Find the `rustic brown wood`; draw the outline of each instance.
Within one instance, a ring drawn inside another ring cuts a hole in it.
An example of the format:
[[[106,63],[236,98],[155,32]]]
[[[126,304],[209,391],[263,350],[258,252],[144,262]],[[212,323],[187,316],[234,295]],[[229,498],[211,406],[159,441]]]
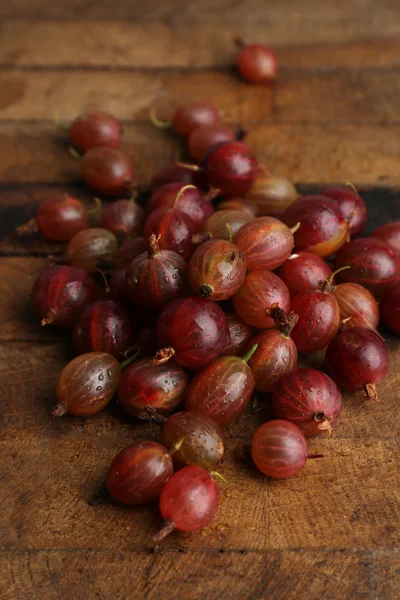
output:
[[[245,39],[269,43],[275,46],[279,54],[281,67],[319,68],[346,67],[388,67],[398,65],[400,46],[397,38],[382,38],[382,29],[376,31],[374,37],[356,39],[352,30],[352,39],[346,42],[346,28],[320,28],[310,21],[306,30],[297,23],[289,19],[279,28],[269,20],[243,23],[227,21],[222,28],[216,21],[187,20],[175,22],[152,20],[146,23],[134,21],[106,21],[107,36],[104,21],[91,22],[90,26],[81,21],[23,21],[12,20],[4,21],[0,41],[0,67],[51,67],[64,68],[68,67],[157,68],[210,68],[231,66],[236,52],[232,39],[239,34]],[[357,38],[363,34],[361,29]]]
[[[116,550],[107,552],[90,550],[68,551],[43,549],[37,552],[24,551],[6,552],[0,556],[0,573],[5,585],[4,600],[29,597],[33,586],[39,599],[54,600],[70,596],[77,600],[87,599],[87,582],[91,582],[91,590],[101,598],[123,599],[128,598],[143,598],[179,600],[183,597],[192,600],[220,600],[222,591],[228,592],[231,599],[238,600],[245,598],[267,598],[271,600],[282,600],[282,592],[286,600],[298,600],[307,589],[307,598],[372,598],[371,589],[391,593],[390,581],[385,579],[385,572],[396,568],[394,560],[387,554],[377,556],[368,552],[335,552],[324,550],[251,552],[243,555],[232,552],[191,552],[183,554],[175,552],[164,552],[153,554]],[[146,577],[138,577],[137,573],[145,573]]]
[[[181,599],[356,600],[397,600],[400,594],[399,529],[400,486],[398,400],[400,357],[399,339],[382,328],[392,356],[389,374],[379,387],[382,402],[378,406],[365,400],[362,392],[344,395],[343,414],[331,438],[310,439],[310,452],[323,452],[324,459],[310,461],[297,477],[283,482],[266,479],[252,466],[247,448],[256,427],[272,416],[269,397],[260,398],[262,410],[253,415],[249,409],[227,431],[227,452],[220,470],[229,482],[221,487],[222,505],[210,526],[197,535],[173,535],[153,554],[151,538],[161,525],[156,504],[135,509],[115,505],[100,494],[107,465],[117,451],[135,440],[158,438],[158,428],[127,417],[114,400],[104,412],[90,419],[51,418],[57,374],[74,353],[68,332],[41,327],[28,299],[35,276],[47,262],[46,254],[62,252],[63,246],[46,242],[38,236],[19,240],[12,230],[33,215],[40,200],[60,190],[75,194],[90,206],[92,193],[80,183],[79,164],[67,154],[65,134],[54,127],[54,119],[68,120],[90,107],[108,110],[124,120],[124,149],[133,159],[139,184],[146,186],[155,170],[174,161],[181,144],[171,133],[154,129],[147,120],[151,104],[166,115],[176,101],[206,97],[216,102],[228,123],[241,123],[250,131],[248,141],[265,167],[293,178],[301,190],[320,190],[326,183],[350,180],[361,186],[370,210],[369,230],[390,219],[400,218],[399,134],[400,120],[399,57],[400,14],[397,0],[339,0],[327,3],[314,0],[186,2],[82,0],[3,0],[0,4],[0,216],[0,440],[2,459],[0,466],[0,597],[6,600],[58,599],[147,600]],[[277,47],[282,68],[279,84],[272,88],[247,86],[229,69],[235,52],[230,41],[236,33],[250,40],[269,42]],[[301,357],[302,364],[320,366],[324,356]]]

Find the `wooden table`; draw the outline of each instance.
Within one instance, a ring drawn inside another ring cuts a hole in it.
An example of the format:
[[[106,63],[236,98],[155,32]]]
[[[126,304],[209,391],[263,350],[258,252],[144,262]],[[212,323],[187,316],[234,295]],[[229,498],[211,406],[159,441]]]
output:
[[[399,386],[400,344],[385,330],[392,357],[390,373],[380,387],[381,405],[365,403],[362,393],[345,396],[343,415],[332,436],[309,440],[311,451],[324,453],[325,460],[310,461],[298,477],[282,482],[262,478],[242,451],[269,411],[245,415],[228,432],[227,457],[222,469],[230,484],[221,486],[222,505],[211,525],[198,535],[171,535],[155,553],[150,539],[162,524],[155,505],[134,509],[93,501],[102,485],[106,468],[115,452],[137,439],[157,439],[157,429],[131,421],[115,406],[92,419],[50,419],[49,410],[55,401],[54,385],[59,371],[73,353],[67,336],[50,328],[42,331],[28,301],[31,284],[50,254],[62,249],[36,238],[20,240],[11,231],[34,214],[35,205],[55,190],[69,190],[90,201],[90,195],[80,183],[79,167],[66,151],[65,135],[54,127],[54,119],[70,119],[85,109],[103,108],[124,120],[124,147],[135,163],[139,182],[145,185],[156,169],[173,161],[180,144],[172,136],[153,128],[148,121],[149,105],[169,99],[210,98],[224,111],[226,122],[243,125],[250,133],[248,140],[265,167],[289,176],[298,183],[319,190],[325,183],[352,181],[365,191],[371,214],[370,229],[390,218],[399,218],[400,152],[400,9],[398,0],[259,0],[147,1],[97,0],[2,0],[0,7],[0,228],[4,236],[0,244],[0,385],[1,466],[0,471],[0,598],[6,600],[57,599],[90,600],[165,599],[193,600],[392,599],[400,598]],[[239,81],[231,69],[235,51],[230,41],[238,33],[248,40],[269,42],[277,48],[282,68],[278,87],[256,88]]]

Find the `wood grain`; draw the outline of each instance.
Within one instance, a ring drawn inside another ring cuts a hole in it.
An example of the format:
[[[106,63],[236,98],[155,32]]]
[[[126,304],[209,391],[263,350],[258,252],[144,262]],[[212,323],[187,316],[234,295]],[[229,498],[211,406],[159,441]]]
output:
[[[275,27],[269,19],[252,22],[226,22],[222,28],[217,22],[187,19],[183,21],[94,21],[89,24],[81,21],[50,21],[5,20],[2,25],[0,41],[0,67],[39,68],[49,67],[66,68],[77,67],[86,68],[114,68],[129,69],[158,68],[162,69],[179,68],[195,69],[204,68],[228,68],[233,64],[237,50],[233,44],[233,38],[239,34],[250,42],[266,42],[275,46],[281,67],[312,68],[355,67],[359,68],[399,66],[400,46],[397,37],[387,39],[377,30],[374,38],[346,40],[346,27],[342,29],[340,43],[338,39],[339,30],[331,27],[323,31],[309,23],[306,32],[298,26],[298,22],[287,20],[286,27]]]
[[[90,550],[69,551],[44,549],[37,551],[4,552],[0,556],[0,574],[5,585],[4,600],[31,600],[33,587],[39,599],[54,600],[70,596],[77,600],[89,598],[100,598],[104,600],[124,600],[128,598],[148,598],[152,600],[161,600],[167,597],[176,600],[186,598],[192,600],[220,600],[222,591],[229,591],[229,598],[233,600],[254,599],[282,600],[284,592],[286,600],[296,600],[303,596],[305,589],[309,600],[342,598],[373,598],[371,591],[371,578],[377,563],[382,570],[374,581],[376,588],[388,593],[384,599],[396,598],[390,592],[390,581],[385,581],[383,570],[389,570],[394,567],[394,561],[389,554],[376,558],[368,552],[333,552],[326,550],[252,552],[248,554],[205,552],[191,552],[187,553],[167,552],[152,554],[120,550],[107,552]]]

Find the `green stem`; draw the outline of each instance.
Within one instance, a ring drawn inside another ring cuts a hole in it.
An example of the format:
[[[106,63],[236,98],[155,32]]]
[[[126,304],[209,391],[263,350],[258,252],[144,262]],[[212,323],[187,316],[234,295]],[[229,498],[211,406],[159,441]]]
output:
[[[120,365],[123,372],[131,363],[132,363],[137,359],[140,354],[141,350],[141,348],[139,345],[138,348],[136,352],[131,356],[122,362],[120,362]]]
[[[210,473],[212,476],[217,478],[221,480],[226,484],[228,484],[228,482],[219,472],[215,471],[211,471],[211,473]]]
[[[256,351],[258,347],[258,344],[254,344],[248,352],[242,357],[242,361],[246,363],[248,362]]]
[[[95,207],[87,211],[88,214],[91,215],[96,214],[100,211],[102,207],[102,203],[101,199],[97,197],[93,197],[93,199],[95,203]]]

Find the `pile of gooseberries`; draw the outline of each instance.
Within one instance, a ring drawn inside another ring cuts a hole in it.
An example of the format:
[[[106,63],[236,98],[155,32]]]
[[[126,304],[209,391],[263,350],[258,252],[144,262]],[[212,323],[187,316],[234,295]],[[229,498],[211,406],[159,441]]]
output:
[[[197,163],[174,164],[154,174],[148,194],[139,195],[132,161],[120,148],[122,126],[114,116],[98,111],[79,116],[69,127],[70,142],[77,152],[84,181],[98,197],[98,226],[90,227],[90,212],[80,199],[62,193],[43,200],[34,218],[17,230],[20,235],[38,232],[51,241],[66,242],[65,260],[46,267],[33,284],[32,301],[42,324],[70,328],[77,356],[64,367],[58,379],[53,416],[89,417],[104,409],[116,397],[130,424],[145,419],[160,426],[159,441],[137,441],[119,451],[108,468],[105,484],[114,501],[132,506],[158,500],[165,527],[154,537],[156,544],[172,531],[194,532],[208,524],[219,506],[220,492],[216,482],[226,449],[226,428],[262,398],[276,416],[255,430],[250,451],[257,470],[269,477],[284,479],[298,474],[308,459],[323,456],[309,453],[306,436],[331,435],[342,412],[342,390],[365,390],[366,398],[379,400],[377,385],[388,371],[389,356],[386,344],[377,330],[381,317],[385,325],[400,335],[400,222],[385,224],[368,237],[360,237],[367,222],[367,208],[353,184],[327,188],[317,195],[300,196],[291,181],[260,166],[245,137],[222,122],[219,110],[208,100],[177,106],[169,123],[187,144],[188,155]],[[269,83],[277,77],[278,65],[274,51],[260,44],[248,45],[240,41],[237,62],[239,73],[251,83]],[[323,369],[300,368],[297,355],[326,351]]]

